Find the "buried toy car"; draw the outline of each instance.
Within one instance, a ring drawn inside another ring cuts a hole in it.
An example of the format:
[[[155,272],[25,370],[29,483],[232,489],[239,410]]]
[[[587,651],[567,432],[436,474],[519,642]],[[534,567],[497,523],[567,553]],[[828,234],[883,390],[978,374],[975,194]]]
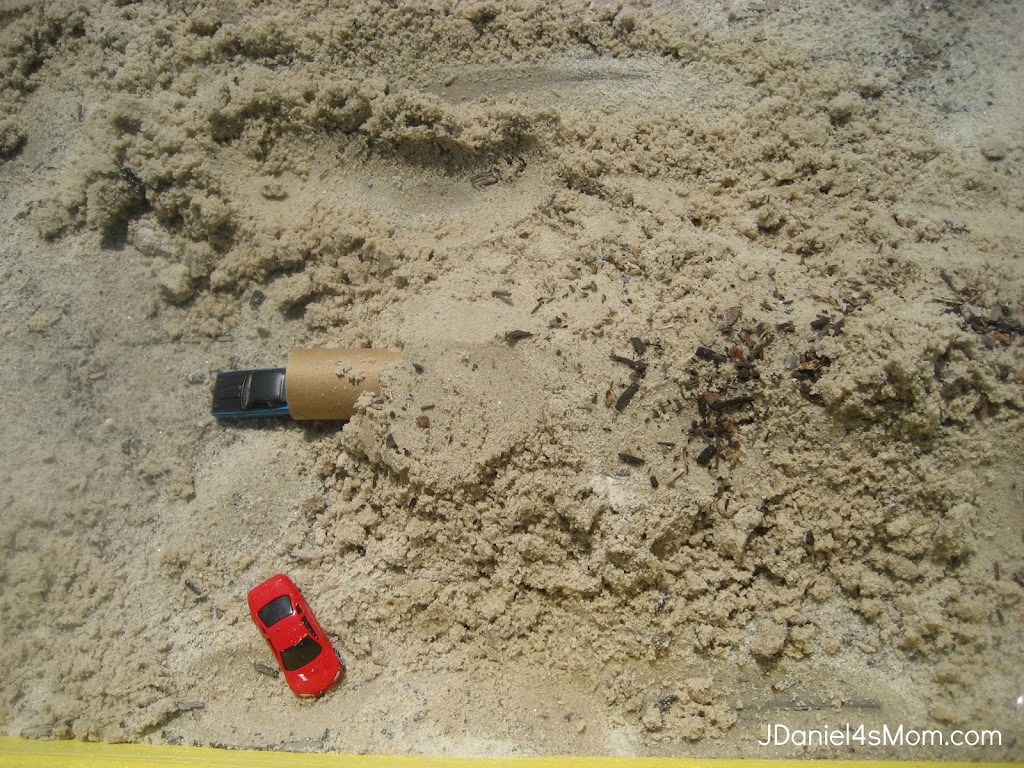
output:
[[[248,603],[253,620],[267,641],[279,664],[292,691],[300,697],[313,698],[321,695],[344,676],[345,669],[340,658],[297,587],[288,576],[278,573],[252,589],[248,594]]]

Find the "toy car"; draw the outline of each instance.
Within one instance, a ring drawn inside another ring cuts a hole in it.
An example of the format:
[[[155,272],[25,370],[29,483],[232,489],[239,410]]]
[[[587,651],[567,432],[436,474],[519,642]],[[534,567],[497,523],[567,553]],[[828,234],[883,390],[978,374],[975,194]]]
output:
[[[303,699],[319,697],[344,676],[345,669],[340,658],[297,587],[287,575],[277,574],[255,587],[248,594],[248,603],[252,618],[272,650],[292,691]]]
[[[212,414],[219,418],[253,418],[271,416],[287,416],[289,412],[285,390],[285,368],[257,369],[221,372],[217,376],[214,389]]]

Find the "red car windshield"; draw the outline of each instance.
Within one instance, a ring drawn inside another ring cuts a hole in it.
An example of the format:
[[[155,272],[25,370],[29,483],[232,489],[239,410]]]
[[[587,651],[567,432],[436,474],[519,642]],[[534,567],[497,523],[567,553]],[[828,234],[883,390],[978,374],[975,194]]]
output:
[[[288,616],[292,615],[293,611],[290,599],[287,595],[283,595],[267,603],[263,608],[258,611],[258,615],[264,626],[269,627]]]
[[[305,637],[295,645],[283,651],[281,654],[282,663],[286,670],[293,671],[307,665],[317,658],[322,651],[322,647],[310,637]]]

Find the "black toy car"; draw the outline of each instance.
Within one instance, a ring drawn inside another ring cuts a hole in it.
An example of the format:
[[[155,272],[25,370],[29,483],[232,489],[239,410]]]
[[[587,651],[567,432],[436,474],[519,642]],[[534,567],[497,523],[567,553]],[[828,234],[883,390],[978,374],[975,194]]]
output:
[[[221,372],[217,376],[214,387],[212,414],[217,418],[249,418],[273,416],[284,416],[289,414],[285,388],[285,368],[272,368]]]

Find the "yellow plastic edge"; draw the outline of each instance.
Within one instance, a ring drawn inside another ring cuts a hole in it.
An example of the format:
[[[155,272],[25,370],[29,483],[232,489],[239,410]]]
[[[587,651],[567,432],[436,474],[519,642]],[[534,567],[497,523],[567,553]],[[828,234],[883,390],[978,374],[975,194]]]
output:
[[[73,741],[42,741],[10,736],[0,736],[0,767],[10,768],[160,768],[191,765],[224,768],[429,768],[625,768],[779,768],[796,764],[802,768],[928,768],[976,768],[980,766],[1012,766],[1012,763],[947,762],[921,761],[713,759],[681,758],[563,757],[485,758],[311,754],[164,745],[114,744]]]

